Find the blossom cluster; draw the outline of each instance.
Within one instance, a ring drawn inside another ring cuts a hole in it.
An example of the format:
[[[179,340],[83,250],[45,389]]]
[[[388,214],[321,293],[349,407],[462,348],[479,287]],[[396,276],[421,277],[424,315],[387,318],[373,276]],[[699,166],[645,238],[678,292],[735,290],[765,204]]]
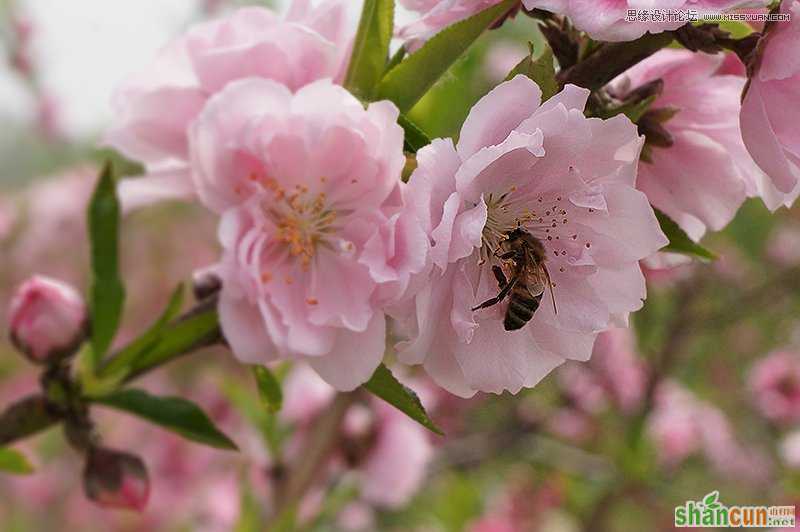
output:
[[[800,192],[800,140],[792,118],[800,98],[800,64],[780,51],[800,43],[800,22],[786,23],[763,39],[748,84],[736,57],[665,49],[624,73],[605,89],[620,101],[658,80],[664,86],[637,125],[623,114],[599,119],[587,106],[591,91],[568,83],[547,99],[537,83],[521,74],[499,84],[472,107],[456,141],[440,137],[416,152],[416,167],[406,183],[401,178],[407,161],[397,105],[386,99],[365,104],[342,86],[354,37],[343,0],[328,0],[316,6],[296,0],[283,20],[263,8],[245,8],[192,29],[165,48],[149,68],[126,81],[114,98],[117,120],[105,138],[108,144],[145,164],[148,176],[123,182],[121,193],[126,209],[168,198],[194,198],[219,217],[218,235],[223,254],[211,271],[220,279],[219,316],[225,338],[238,359],[252,364],[291,360],[306,362],[337,390],[353,390],[371,377],[392,338],[399,362],[422,366],[439,385],[461,396],[531,387],[566,360],[588,360],[599,333],[625,324],[647,296],[640,263],[668,244],[652,206],[669,215],[694,240],[727,224],[746,197],[761,196],[770,208],[791,204]],[[567,16],[592,38],[616,41],[677,28],[624,22],[630,2],[525,1],[509,11],[543,9]],[[420,20],[396,31],[411,52],[444,28],[498,1],[405,1],[405,6],[421,13]],[[734,9],[743,2],[690,2],[694,8]],[[781,10],[800,13],[798,0],[784,0]]]

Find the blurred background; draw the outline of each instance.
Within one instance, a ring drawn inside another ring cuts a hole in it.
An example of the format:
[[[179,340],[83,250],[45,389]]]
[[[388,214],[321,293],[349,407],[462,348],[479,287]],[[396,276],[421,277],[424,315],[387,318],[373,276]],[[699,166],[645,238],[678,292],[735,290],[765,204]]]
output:
[[[800,208],[771,215],[759,201],[748,201],[727,229],[703,241],[721,257],[714,264],[686,263],[669,256],[645,264],[650,292],[645,309],[633,317],[631,331],[615,331],[600,338],[591,363],[563,366],[534,389],[512,396],[479,395],[466,401],[439,391],[418,374],[405,375],[448,436],[436,437],[377,404],[367,403],[349,412],[340,450],[303,503],[299,521],[306,530],[481,531],[672,530],[673,507],[718,489],[725,504],[800,504]],[[34,272],[60,278],[85,290],[89,261],[83,214],[100,162],[112,155],[96,145],[110,114],[111,88],[128,74],[144,66],[169,39],[191,24],[243,4],[272,3],[217,0],[17,0],[0,2],[0,124],[0,321],[5,324],[8,301],[16,285]],[[260,407],[252,377],[220,350],[211,350],[158,371],[141,385],[156,393],[186,396],[198,402],[239,444],[240,454],[204,448],[118,412],[93,411],[104,442],[139,453],[148,465],[152,488],[150,503],[143,513],[98,508],[85,499],[80,488],[81,461],[54,429],[18,445],[33,461],[37,472],[25,477],[0,476],[0,528],[4,531],[74,530],[257,531],[274,495],[269,484],[282,455],[295,453],[309,424],[323,412],[332,392],[304,368],[279,367],[286,394],[284,411],[273,417]],[[198,207],[170,203],[126,217],[122,234],[123,271],[128,294],[120,343],[140,333],[166,302],[174,286],[216,259],[215,220]],[[471,105],[507,74],[527,52],[527,41],[539,39],[529,18],[520,17],[481,39],[410,115],[431,136],[455,136]],[[0,404],[4,405],[36,389],[36,370],[14,352],[5,334],[0,342]],[[124,173],[136,173],[136,166],[120,160]],[[398,23],[412,19],[401,9]],[[360,2],[353,2],[354,25]]]

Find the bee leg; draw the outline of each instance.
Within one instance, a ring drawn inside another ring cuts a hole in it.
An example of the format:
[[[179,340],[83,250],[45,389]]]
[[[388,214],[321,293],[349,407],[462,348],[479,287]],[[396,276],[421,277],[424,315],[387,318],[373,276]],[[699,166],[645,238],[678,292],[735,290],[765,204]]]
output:
[[[493,273],[497,281],[500,289],[504,288],[508,282],[502,270],[499,266],[495,265],[492,268]]]
[[[501,302],[510,292],[516,282],[516,278],[512,278],[512,280],[505,285],[501,290],[496,297],[492,298],[473,308],[470,310],[474,311],[485,308],[490,307]]]
[[[517,252],[512,250],[505,253],[501,255],[498,257],[502,260],[507,260],[513,258],[517,255]]]

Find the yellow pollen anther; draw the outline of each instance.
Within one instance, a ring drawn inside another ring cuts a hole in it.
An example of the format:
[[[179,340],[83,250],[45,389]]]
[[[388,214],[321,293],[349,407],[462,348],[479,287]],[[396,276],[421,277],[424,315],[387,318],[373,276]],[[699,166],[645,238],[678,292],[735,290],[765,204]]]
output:
[[[309,305],[315,306],[313,305],[318,305],[319,301],[315,298],[308,298],[305,302]]]

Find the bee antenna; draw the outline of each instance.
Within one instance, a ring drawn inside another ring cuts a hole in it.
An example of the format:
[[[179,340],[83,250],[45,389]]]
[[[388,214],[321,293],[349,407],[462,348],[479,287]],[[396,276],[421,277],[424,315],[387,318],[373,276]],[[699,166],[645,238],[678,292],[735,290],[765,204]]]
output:
[[[554,295],[553,284],[550,277],[549,271],[546,266],[547,265],[542,264],[542,267],[545,273],[548,283],[548,288],[551,296],[552,306],[553,304],[554,313],[556,316],[558,312],[557,307]]]

